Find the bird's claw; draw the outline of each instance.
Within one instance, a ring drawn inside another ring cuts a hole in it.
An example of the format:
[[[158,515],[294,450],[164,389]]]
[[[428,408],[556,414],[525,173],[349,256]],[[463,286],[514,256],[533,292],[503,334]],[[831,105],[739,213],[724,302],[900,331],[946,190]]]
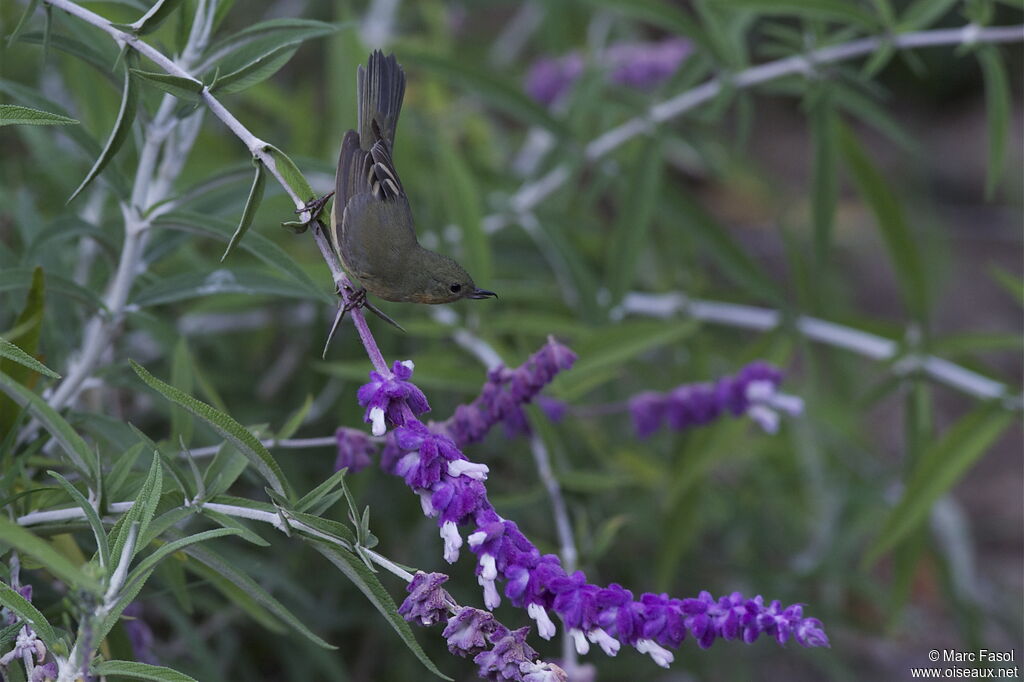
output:
[[[332,191],[320,197],[316,197],[307,202],[304,206],[295,210],[295,213],[299,215],[309,212],[309,219],[303,222],[307,224],[311,223],[318,219],[327,202],[336,192]]]
[[[355,289],[347,283],[339,286],[336,291],[342,301],[338,308],[337,314],[323,349],[322,357],[326,358],[326,353],[335,333],[341,322],[349,311],[354,309],[365,308],[389,324],[404,332],[407,331],[393,319],[367,300],[367,290],[362,287]]]

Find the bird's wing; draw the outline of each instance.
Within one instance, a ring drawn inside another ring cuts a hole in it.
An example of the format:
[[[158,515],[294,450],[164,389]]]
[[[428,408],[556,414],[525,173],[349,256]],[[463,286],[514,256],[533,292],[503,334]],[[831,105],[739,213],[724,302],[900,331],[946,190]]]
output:
[[[361,187],[365,185],[362,169],[365,164],[366,152],[360,148],[358,132],[350,129],[344,136],[339,156],[336,178],[335,201],[339,216],[351,197],[365,190]]]

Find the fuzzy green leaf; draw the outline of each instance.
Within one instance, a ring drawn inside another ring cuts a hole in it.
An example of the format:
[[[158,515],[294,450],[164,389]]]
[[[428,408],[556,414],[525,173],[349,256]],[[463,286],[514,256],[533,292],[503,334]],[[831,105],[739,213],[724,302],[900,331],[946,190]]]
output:
[[[282,151],[269,143],[264,149],[273,159],[278,171],[288,185],[297,196],[303,199],[312,199],[314,194],[310,185],[293,161]]]
[[[197,682],[194,678],[171,668],[133,661],[113,660],[108,660],[92,666],[92,674],[98,676],[114,676],[156,682]]]
[[[0,126],[13,125],[60,125],[79,124],[77,120],[60,115],[36,109],[16,105],[0,104]]]
[[[128,26],[129,29],[137,35],[144,35],[154,32],[181,4],[183,0],[158,0],[142,17]]]
[[[223,262],[242,238],[251,225],[263,197],[265,181],[265,167],[261,161],[254,159],[255,172],[250,190],[240,221],[225,250],[220,260]]]
[[[259,83],[273,75],[289,61],[299,47],[298,42],[278,47],[254,59],[249,63],[230,73],[219,77],[210,86],[211,93],[222,94],[229,94],[239,92]]]
[[[189,78],[164,73],[150,72],[132,68],[131,73],[157,88],[187,102],[196,103],[200,101],[204,86],[202,82]]]
[[[115,124],[104,148],[83,181],[67,200],[68,204],[82,192],[85,188],[104,168],[112,159],[128,136],[135,116],[137,105],[137,95],[135,81],[130,71],[126,67],[125,72],[121,105]]]
[[[31,556],[41,563],[46,569],[70,587],[84,589],[98,595],[102,589],[96,580],[82,571],[54,548],[49,543],[0,515],[0,543],[16,549],[20,552]]]
[[[985,186],[985,198],[991,199],[1001,179],[1005,166],[1008,133],[1011,107],[1009,83],[1005,65],[997,48],[993,46],[984,46],[976,52],[984,76],[987,122],[989,141],[988,162]]]
[[[36,372],[52,378],[59,379],[61,376],[41,363],[33,357],[23,351],[20,347],[1,337],[0,338],[0,357],[10,360]]]
[[[63,476],[57,472],[50,470],[48,474],[57,480],[59,485],[65,490],[76,504],[82,509],[96,541],[101,566],[109,567],[110,550],[107,535],[97,511],[84,495]]]
[[[51,649],[57,642],[57,635],[43,614],[19,593],[4,582],[0,582],[0,605],[8,608],[25,622],[29,624],[42,641]]]

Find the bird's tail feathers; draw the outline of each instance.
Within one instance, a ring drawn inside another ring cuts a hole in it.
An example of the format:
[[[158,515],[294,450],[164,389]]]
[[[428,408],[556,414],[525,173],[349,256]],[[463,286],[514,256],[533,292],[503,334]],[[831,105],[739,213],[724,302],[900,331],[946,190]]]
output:
[[[359,111],[359,124],[360,146],[365,150],[369,150],[378,139],[384,139],[392,145],[405,91],[405,74],[393,54],[385,57],[379,49],[370,54],[367,67],[360,66],[357,71]]]

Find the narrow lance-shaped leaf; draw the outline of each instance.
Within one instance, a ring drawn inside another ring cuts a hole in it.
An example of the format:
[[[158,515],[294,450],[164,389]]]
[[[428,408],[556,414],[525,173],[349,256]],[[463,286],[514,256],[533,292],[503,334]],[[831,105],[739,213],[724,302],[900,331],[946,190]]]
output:
[[[202,82],[192,79],[170,74],[151,72],[130,68],[131,73],[146,82],[163,91],[173,95],[184,101],[195,103],[200,101],[201,94],[204,86]]]
[[[918,320],[924,320],[928,310],[928,294],[919,252],[919,247],[906,221],[900,204],[887,182],[871,162],[854,135],[846,126],[840,124],[840,146],[848,168],[861,195],[874,215],[890,255],[908,307]]]
[[[97,595],[102,589],[96,579],[86,574],[44,540],[4,517],[0,515],[0,543],[8,545],[25,554],[33,557],[55,576],[71,587],[86,589]]]
[[[273,159],[277,170],[292,191],[299,197],[305,200],[313,198],[313,190],[294,162],[284,152],[269,143],[264,149]]]
[[[258,439],[243,426],[231,417],[156,378],[144,368],[133,361],[129,361],[133,370],[146,384],[172,402],[177,404],[204,420],[216,431],[233,445],[249,459],[274,490],[280,494],[290,498],[286,481],[278,463]]]
[[[92,531],[97,544],[100,564],[104,568],[108,566],[110,553],[108,539],[101,520],[96,510],[83,494],[79,491],[60,473],[50,470],[48,474],[56,479],[77,505],[81,508]]]
[[[115,534],[110,556],[115,563],[119,560],[123,551],[133,525],[138,522],[137,537],[142,537],[154,515],[162,490],[162,469],[159,455],[154,453],[150,470],[129,511],[121,517],[111,534]],[[133,556],[143,548],[137,543],[134,549]]]
[[[140,19],[124,27],[139,36],[148,34],[156,30],[181,4],[183,0],[158,0]]]
[[[9,334],[12,341],[17,342],[27,354],[35,354],[38,348],[46,299],[47,280],[41,267],[37,267],[32,270],[29,280],[30,286],[23,307],[14,321],[14,327]],[[13,381],[33,389],[37,377],[20,363],[0,358],[0,372],[6,373]],[[0,440],[12,430],[18,417],[18,412],[11,398],[0,395]]]
[[[24,28],[28,20],[34,13],[39,4],[39,0],[29,0],[25,8],[13,30],[9,36],[7,44],[8,48],[16,41]]]
[[[985,198],[991,199],[1004,171],[1010,113],[1010,93],[1006,70],[998,49],[993,46],[984,46],[976,52],[984,76],[987,122],[989,141],[988,162],[985,186]]]
[[[918,464],[911,476],[901,500],[889,513],[879,536],[865,555],[864,564],[870,566],[883,554],[902,540],[922,523],[933,504],[955,484],[1014,420],[1014,414],[996,404],[986,404],[962,418],[943,435],[941,439],[923,453]]]
[[[27,410],[29,414],[40,422],[44,429],[48,431],[67,454],[72,463],[82,472],[91,476],[95,475],[92,464],[93,456],[84,440],[74,430],[71,426],[38,395],[13,380],[6,373],[0,372],[0,392],[6,393],[17,405]]]
[[[350,552],[334,546],[329,546],[313,540],[312,545],[343,573],[370,601],[396,632],[409,649],[429,671],[442,679],[449,680],[426,655],[416,640],[408,623],[398,614],[397,607],[387,591],[380,582],[376,574],[366,567],[363,561]]]
[[[25,352],[20,347],[1,337],[0,338],[0,357],[7,359],[46,376],[57,379],[61,378],[61,376]]]
[[[133,661],[115,660],[107,660],[99,663],[92,667],[92,674],[98,676],[115,676],[119,678],[124,678],[157,682],[197,682],[194,678],[171,668]]]
[[[254,159],[255,172],[250,190],[240,221],[221,258],[222,263],[242,238],[251,225],[263,197],[265,182],[265,166],[259,159]]]
[[[62,125],[79,124],[77,120],[57,114],[44,111],[16,105],[0,104],[0,126],[13,125]]]
[[[124,141],[128,136],[135,116],[137,104],[137,95],[135,81],[130,70],[126,67],[120,110],[113,129],[103,150],[83,181],[68,199],[68,204],[82,192],[85,188],[103,169],[110,161],[120,148]]]
[[[230,73],[219,77],[210,87],[211,92],[222,94],[236,93],[259,83],[273,75],[289,61],[299,47],[298,42],[281,46],[255,59],[244,66]]]
[[[645,246],[650,245],[647,236],[654,214],[660,188],[663,168],[661,150],[663,143],[659,137],[655,136],[637,150],[639,156],[634,162],[634,169],[619,209],[606,255],[606,269],[612,304],[617,304],[633,282],[638,262]]]
[[[49,649],[57,643],[57,637],[52,627],[40,611],[19,593],[4,582],[0,582],[0,604],[14,613],[32,628]]]

